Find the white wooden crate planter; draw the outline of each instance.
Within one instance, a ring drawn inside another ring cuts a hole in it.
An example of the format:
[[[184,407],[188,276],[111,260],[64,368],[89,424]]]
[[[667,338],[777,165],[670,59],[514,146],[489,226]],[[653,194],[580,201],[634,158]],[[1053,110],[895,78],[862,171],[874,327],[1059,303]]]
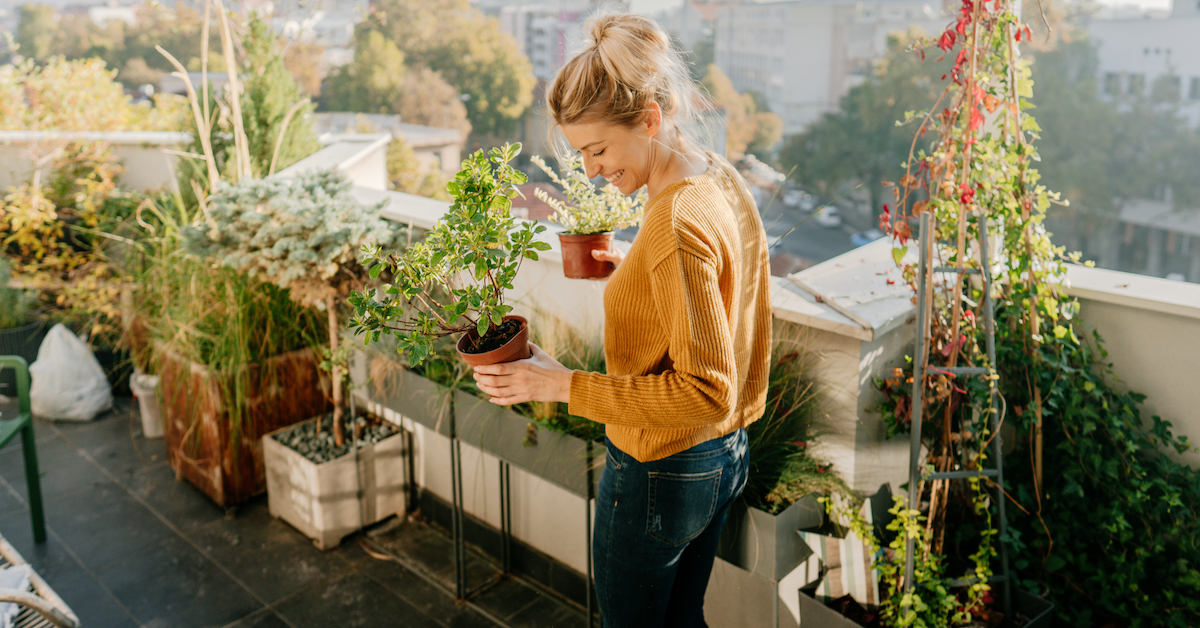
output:
[[[293,428],[289,426],[265,435],[262,440],[267,477],[268,505],[271,514],[286,521],[312,539],[317,547],[323,550],[337,546],[345,536],[395,514],[406,512],[405,440],[400,429],[377,442],[362,444],[358,450],[321,464],[316,464],[300,453],[278,441],[275,436]]]
[[[457,435],[462,442],[475,446],[510,464],[583,497],[594,497],[604,465],[605,449],[601,443],[590,443],[577,437],[538,427],[532,420],[507,408],[498,406],[464,391],[455,391],[454,396],[454,411]],[[535,427],[536,443],[525,443],[532,422]],[[592,491],[588,488],[589,468],[591,469]]]

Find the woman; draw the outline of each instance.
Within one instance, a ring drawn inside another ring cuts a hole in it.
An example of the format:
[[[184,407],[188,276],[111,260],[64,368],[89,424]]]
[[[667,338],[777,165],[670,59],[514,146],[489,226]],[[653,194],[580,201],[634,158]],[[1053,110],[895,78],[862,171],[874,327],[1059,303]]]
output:
[[[530,360],[475,368],[475,379],[494,404],[507,405],[528,401],[567,402],[571,413],[606,425],[607,463],[601,479],[593,537],[595,582],[604,625],[611,628],[678,626],[704,626],[703,601],[727,509],[744,487],[747,467],[745,427],[761,416],[766,396],[771,321],[768,254],[764,230],[747,185],[722,157],[701,152],[686,133],[701,99],[683,61],[653,20],[633,15],[605,15],[587,22],[591,43],[561,69],[548,91],[547,104],[564,139],[581,154],[589,177],[603,176],[627,195],[646,185],[649,195],[643,223],[627,257],[615,250],[595,252],[596,258],[617,264],[604,293],[606,374],[568,370],[535,346]]]

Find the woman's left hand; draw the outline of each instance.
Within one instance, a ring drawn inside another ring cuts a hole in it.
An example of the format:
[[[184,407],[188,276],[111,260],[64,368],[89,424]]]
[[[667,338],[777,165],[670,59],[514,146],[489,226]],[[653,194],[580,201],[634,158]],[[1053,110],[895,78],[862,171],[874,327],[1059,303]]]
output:
[[[531,358],[500,364],[474,367],[474,378],[480,390],[489,396],[491,403],[507,406],[530,401],[549,402],[569,402],[572,371],[563,366],[531,341],[529,345],[532,354]]]

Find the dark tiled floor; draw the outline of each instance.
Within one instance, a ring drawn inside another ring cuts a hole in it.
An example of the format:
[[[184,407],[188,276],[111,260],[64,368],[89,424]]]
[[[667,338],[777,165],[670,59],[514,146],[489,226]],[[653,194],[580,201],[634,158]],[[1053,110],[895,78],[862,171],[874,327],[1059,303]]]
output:
[[[33,542],[19,437],[0,450],[0,532],[72,607],[87,628],[218,628],[319,628],[344,627],[485,628],[497,625],[488,615],[514,627],[562,628],[585,626],[584,612],[516,579],[500,579],[491,563],[475,555],[468,562],[468,586],[496,582],[469,605],[459,604],[452,597],[388,556],[396,557],[446,586],[453,586],[452,544],[443,532],[420,522],[391,520],[362,535],[347,537],[340,547],[323,553],[287,524],[270,516],[263,497],[226,512],[176,476],[166,463],[163,441],[143,438],[134,402],[118,397],[115,409],[91,423],[74,424],[36,421],[35,430],[49,539],[41,545]],[[0,407],[5,415],[16,410],[10,405]]]

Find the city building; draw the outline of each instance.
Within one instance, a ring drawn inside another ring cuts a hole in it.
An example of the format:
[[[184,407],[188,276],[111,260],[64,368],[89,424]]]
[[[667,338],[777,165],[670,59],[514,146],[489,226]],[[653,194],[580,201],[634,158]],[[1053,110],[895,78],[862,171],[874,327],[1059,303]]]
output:
[[[808,0],[772,3],[747,3],[723,7],[718,12],[715,37],[715,62],[739,91],[757,91],[765,97],[772,111],[782,117],[785,135],[797,133],[824,113],[836,110],[841,96],[868,76],[874,63],[886,53],[888,34],[916,25],[930,34],[942,31],[949,21],[940,3],[926,0],[890,0],[871,2],[854,2],[846,0]]]
[[[1099,67],[1098,83],[1106,96],[1114,98],[1124,95],[1153,94],[1152,89],[1161,79],[1168,80],[1173,94],[1159,94],[1178,98],[1180,110],[1194,125],[1200,125],[1200,36],[1200,0],[1176,0],[1169,15],[1123,11],[1101,13],[1087,25],[1097,47]]]

